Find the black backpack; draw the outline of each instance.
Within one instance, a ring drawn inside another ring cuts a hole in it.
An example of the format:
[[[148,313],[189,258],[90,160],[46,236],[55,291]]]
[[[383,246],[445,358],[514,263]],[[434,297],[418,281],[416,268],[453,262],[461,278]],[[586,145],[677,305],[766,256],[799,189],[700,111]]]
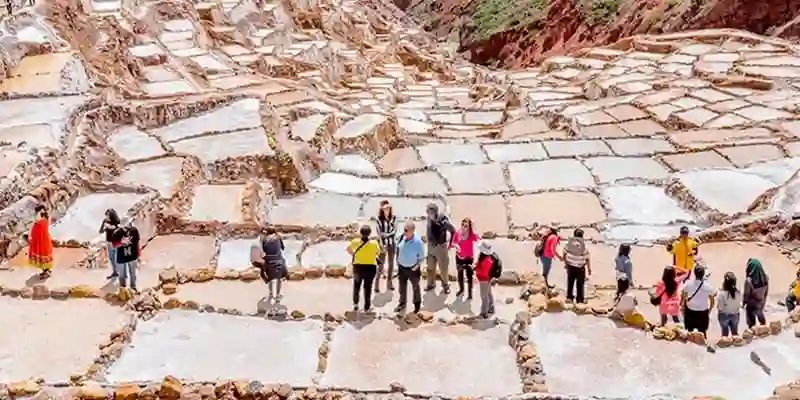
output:
[[[489,273],[490,278],[495,278],[493,279],[500,278],[500,277],[502,273],[502,264],[498,257],[494,254],[493,254],[489,256],[492,258],[493,264],[491,269]]]

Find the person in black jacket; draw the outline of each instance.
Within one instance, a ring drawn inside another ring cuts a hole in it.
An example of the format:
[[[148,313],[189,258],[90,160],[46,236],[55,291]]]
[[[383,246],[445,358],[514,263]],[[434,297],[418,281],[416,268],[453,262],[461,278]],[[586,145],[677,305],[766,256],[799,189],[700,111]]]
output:
[[[119,244],[113,240],[114,232],[120,228],[121,221],[117,213],[114,209],[107,209],[105,212],[105,216],[99,229],[99,233],[104,234],[107,248],[107,256],[109,263],[111,274],[106,278],[110,280],[118,277],[118,267],[116,259],[117,257],[116,253],[119,246]]]
[[[427,207],[427,256],[427,281],[426,292],[435,289],[435,280],[437,272],[437,263],[438,265],[438,271],[444,294],[449,294],[449,267],[450,259],[449,250],[452,246],[456,230],[449,220],[447,216],[440,212],[438,205],[435,203],[430,203]]]
[[[116,230],[113,235],[113,241],[121,243],[116,252],[116,260],[118,268],[119,282],[120,287],[127,287],[128,279],[130,280],[130,287],[135,293],[137,290],[136,283],[136,270],[140,256],[140,235],[138,229],[131,224]]]

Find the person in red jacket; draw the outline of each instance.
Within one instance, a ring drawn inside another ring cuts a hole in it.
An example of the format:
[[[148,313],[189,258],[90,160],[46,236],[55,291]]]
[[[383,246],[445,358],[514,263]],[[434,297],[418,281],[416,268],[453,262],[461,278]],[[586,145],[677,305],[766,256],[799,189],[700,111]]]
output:
[[[489,243],[483,241],[478,245],[479,255],[475,267],[475,273],[479,286],[481,305],[479,317],[486,318],[495,313],[494,302],[491,285],[492,279],[498,277],[502,267],[502,265],[497,255],[493,252]]]

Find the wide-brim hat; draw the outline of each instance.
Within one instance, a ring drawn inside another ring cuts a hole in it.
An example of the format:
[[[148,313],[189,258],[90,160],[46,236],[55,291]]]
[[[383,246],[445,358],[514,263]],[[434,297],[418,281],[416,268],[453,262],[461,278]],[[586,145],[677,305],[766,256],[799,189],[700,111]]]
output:
[[[490,244],[484,241],[483,241],[479,243],[478,248],[479,252],[482,253],[486,254],[490,254],[492,253],[492,249]]]

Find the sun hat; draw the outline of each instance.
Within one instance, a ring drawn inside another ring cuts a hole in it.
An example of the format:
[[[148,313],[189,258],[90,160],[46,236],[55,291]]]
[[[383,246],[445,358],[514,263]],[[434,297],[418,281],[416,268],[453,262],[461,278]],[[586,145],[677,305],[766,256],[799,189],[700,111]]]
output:
[[[478,246],[478,249],[480,253],[487,254],[491,254],[492,252],[491,246],[488,242],[484,241],[481,241]]]

